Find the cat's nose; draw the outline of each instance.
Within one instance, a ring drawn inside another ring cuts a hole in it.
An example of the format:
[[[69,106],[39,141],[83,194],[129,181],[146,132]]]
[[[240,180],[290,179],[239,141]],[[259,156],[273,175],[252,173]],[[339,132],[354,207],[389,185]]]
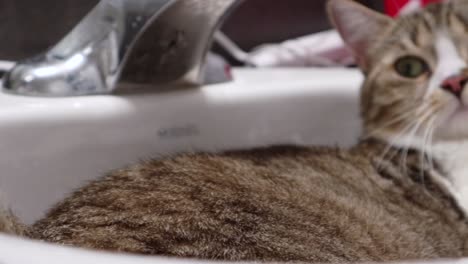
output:
[[[465,86],[468,82],[468,76],[460,75],[456,75],[450,77],[443,81],[441,87],[445,90],[453,94],[458,98],[460,98]]]

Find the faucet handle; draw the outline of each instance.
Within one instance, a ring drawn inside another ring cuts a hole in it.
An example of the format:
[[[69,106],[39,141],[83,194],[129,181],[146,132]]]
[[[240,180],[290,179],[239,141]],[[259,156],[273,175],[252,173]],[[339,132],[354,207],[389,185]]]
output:
[[[171,6],[157,19],[143,33],[131,52],[123,70],[121,80],[126,83],[137,84],[164,84],[175,81],[182,84],[195,85],[200,84],[202,80],[202,72],[207,54],[212,45],[215,32],[232,9],[240,1],[232,0],[180,0]]]
[[[6,74],[4,81],[4,90],[10,93],[34,96],[76,96],[96,94],[103,94],[122,91],[157,90],[167,89],[168,85],[198,85],[202,83],[206,58],[213,41],[214,35],[229,14],[243,0],[101,0],[97,6],[63,39],[49,51],[34,58],[17,63],[13,69]]]

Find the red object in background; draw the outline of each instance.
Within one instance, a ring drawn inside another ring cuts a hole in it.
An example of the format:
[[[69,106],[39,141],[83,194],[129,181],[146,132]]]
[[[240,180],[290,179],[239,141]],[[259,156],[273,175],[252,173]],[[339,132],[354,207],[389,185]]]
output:
[[[385,10],[388,15],[394,17],[398,15],[401,9],[405,7],[408,3],[413,2],[418,2],[420,6],[424,6],[431,3],[437,2],[441,2],[443,0],[385,0],[384,7],[385,5]]]

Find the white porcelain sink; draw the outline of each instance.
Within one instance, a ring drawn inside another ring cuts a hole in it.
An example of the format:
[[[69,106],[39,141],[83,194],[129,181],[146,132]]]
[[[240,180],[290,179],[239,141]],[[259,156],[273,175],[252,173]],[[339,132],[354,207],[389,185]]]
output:
[[[90,180],[99,177],[109,170],[119,168],[145,158],[154,157],[181,151],[215,151],[278,144],[351,145],[359,137],[358,90],[362,77],[358,71],[349,69],[272,69],[258,70],[236,69],[234,73],[235,82],[189,90],[155,94],[124,96],[100,96],[59,99],[24,97],[0,94],[0,188],[14,211],[28,224],[43,216],[48,208],[61,199],[68,193]],[[131,263],[163,261],[165,259],[153,258],[123,257],[62,248],[35,242],[24,241],[0,235],[0,264],[36,263]]]

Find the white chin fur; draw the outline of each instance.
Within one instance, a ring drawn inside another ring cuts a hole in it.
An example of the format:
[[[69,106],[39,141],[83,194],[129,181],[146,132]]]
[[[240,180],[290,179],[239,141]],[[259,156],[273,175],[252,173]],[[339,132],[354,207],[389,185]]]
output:
[[[434,137],[434,141],[461,141],[468,140],[468,107],[462,106],[458,102],[454,102],[450,108],[443,112],[446,113],[439,113],[440,117],[439,119],[440,121],[435,130]]]
[[[448,188],[457,201],[461,208],[468,214],[468,107],[463,107],[458,104],[457,109],[452,111],[443,123],[438,126],[435,133],[435,137],[432,143],[431,152],[430,154],[441,164],[448,175],[445,175],[448,180],[447,188]]]
[[[435,143],[432,148],[432,154],[441,164],[448,174],[447,176],[449,181],[449,188],[461,207],[464,209],[465,213],[468,213],[468,138],[463,140],[453,141],[443,141]]]

